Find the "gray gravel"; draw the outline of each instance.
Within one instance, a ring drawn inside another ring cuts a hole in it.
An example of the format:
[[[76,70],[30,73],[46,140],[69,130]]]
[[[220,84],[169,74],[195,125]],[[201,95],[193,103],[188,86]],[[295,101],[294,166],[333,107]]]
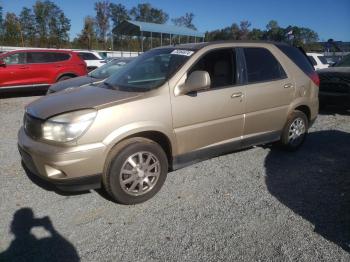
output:
[[[148,202],[135,206],[122,206],[109,201],[96,191],[83,194],[63,196],[40,188],[29,180],[22,169],[16,146],[16,133],[21,124],[24,105],[37,97],[0,99],[1,140],[0,147],[0,215],[0,260],[10,257],[17,261],[79,261],[86,261],[222,261],[350,261],[350,241],[350,113],[345,111],[330,111],[320,115],[302,149],[294,153],[286,153],[275,147],[257,147],[205,161],[169,174],[166,183],[158,194]],[[66,256],[59,257],[61,250]],[[31,219],[31,210],[35,217]]]

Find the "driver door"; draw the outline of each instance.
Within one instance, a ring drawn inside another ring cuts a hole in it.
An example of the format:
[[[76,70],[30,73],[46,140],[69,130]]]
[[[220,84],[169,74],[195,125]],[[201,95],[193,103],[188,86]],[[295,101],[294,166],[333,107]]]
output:
[[[19,86],[31,84],[30,81],[30,72],[29,67],[26,63],[26,53],[20,52],[18,53],[13,53],[6,56],[1,59],[5,62],[5,66],[0,67],[0,86],[6,87],[13,86]]]

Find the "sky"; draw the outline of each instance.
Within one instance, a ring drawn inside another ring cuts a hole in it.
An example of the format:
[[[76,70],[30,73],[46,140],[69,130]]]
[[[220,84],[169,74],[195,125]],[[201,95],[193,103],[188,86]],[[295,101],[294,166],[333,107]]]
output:
[[[222,28],[230,25],[235,22],[238,23],[243,20],[247,20],[251,22],[253,28],[265,29],[266,24],[272,19],[277,21],[281,27],[286,27],[289,25],[308,27],[317,32],[321,41],[326,41],[330,38],[339,41],[350,41],[350,0],[251,0],[154,0],[143,1],[129,0],[119,1],[115,0],[109,2],[120,3],[124,5],[129,9],[139,3],[149,2],[154,6],[162,9],[168,13],[170,18],[168,23],[171,23],[170,19],[181,16],[187,12],[192,12],[195,14],[194,23],[199,32],[203,32]],[[53,0],[64,12],[71,21],[71,37],[75,37],[81,30],[83,26],[83,20],[85,16],[90,15],[95,16],[94,3],[97,0]],[[32,7],[36,0],[0,0],[5,12],[12,12],[19,14],[23,7]]]

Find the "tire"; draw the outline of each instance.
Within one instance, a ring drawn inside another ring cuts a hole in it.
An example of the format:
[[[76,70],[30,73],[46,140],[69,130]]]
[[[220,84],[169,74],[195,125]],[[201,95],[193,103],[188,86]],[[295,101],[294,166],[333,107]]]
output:
[[[60,77],[57,81],[58,82],[70,79],[71,78],[73,77],[71,76],[64,76]]]
[[[102,178],[104,188],[113,201],[128,205],[141,203],[153,197],[160,189],[165,182],[168,170],[168,162],[166,154],[160,145],[151,140],[143,138],[132,138],[122,142],[113,148],[107,157]]]
[[[307,135],[309,125],[307,116],[302,112],[297,110],[294,110],[290,115],[284,127],[281,138],[280,143],[284,149],[288,150],[289,151],[296,151],[304,142]]]

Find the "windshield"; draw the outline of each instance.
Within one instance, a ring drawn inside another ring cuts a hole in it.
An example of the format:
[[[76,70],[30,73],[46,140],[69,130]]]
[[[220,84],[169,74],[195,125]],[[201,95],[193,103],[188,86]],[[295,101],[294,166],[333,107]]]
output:
[[[334,66],[336,67],[350,67],[350,55],[345,56],[341,61],[340,61]]]
[[[185,63],[194,52],[193,50],[188,50],[178,49],[174,48],[168,48],[154,49],[146,52],[128,64],[105,81],[105,85],[114,88],[120,88],[127,91],[147,91],[160,86],[166,82],[177,70],[180,67]]]
[[[129,61],[130,60],[120,59],[115,59],[100,67],[90,72],[88,75],[94,78],[101,79],[105,79],[109,77],[113,74],[117,72],[120,68],[126,65]]]
[[[318,56],[318,57],[322,64],[328,64],[326,57],[322,56]]]

